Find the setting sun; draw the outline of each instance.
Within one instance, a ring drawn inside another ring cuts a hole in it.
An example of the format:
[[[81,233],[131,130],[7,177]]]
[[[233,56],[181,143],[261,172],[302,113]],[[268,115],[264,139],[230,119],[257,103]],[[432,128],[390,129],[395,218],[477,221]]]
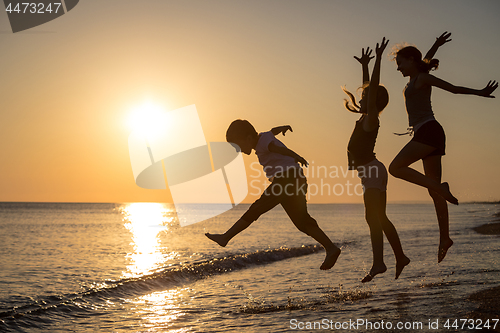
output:
[[[132,108],[128,120],[128,125],[130,129],[137,132],[143,136],[149,136],[162,130],[162,125],[164,125],[166,120],[166,110],[160,105],[150,101],[145,102]]]

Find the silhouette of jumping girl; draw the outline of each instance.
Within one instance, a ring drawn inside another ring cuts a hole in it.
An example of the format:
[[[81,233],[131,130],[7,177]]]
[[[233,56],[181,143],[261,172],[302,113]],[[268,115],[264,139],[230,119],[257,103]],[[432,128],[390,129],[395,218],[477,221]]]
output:
[[[498,86],[497,81],[489,81],[485,88],[478,90],[454,85],[430,74],[429,70],[437,68],[439,61],[432,58],[439,47],[449,41],[450,33],[444,32],[436,41],[423,60],[421,52],[415,46],[406,46],[394,52],[397,68],[404,77],[409,77],[409,81],[404,90],[405,102],[409,120],[409,124],[414,134],[411,140],[398,154],[389,166],[389,172],[393,176],[427,188],[433,200],[437,216],[440,233],[440,238],[438,254],[438,263],[443,260],[448,250],[453,244],[449,234],[449,223],[448,210],[446,201],[457,205],[458,201],[450,191],[448,183],[441,182],[442,172],[441,158],[445,153],[445,133],[440,124],[436,121],[431,105],[431,90],[433,86],[455,94],[468,94],[492,98],[491,94]],[[422,160],[425,175],[409,166],[418,160]]]
[[[348,145],[348,154],[350,170],[356,168],[362,181],[364,193],[365,217],[370,229],[373,257],[373,263],[370,272],[362,279],[363,283],[370,281],[378,274],[384,273],[387,269],[383,259],[383,234],[385,234],[394,252],[396,259],[396,269],[395,280],[399,277],[404,267],[411,262],[404,254],[397,231],[386,215],[387,187],[388,176],[387,171],[383,163],[376,159],[374,149],[379,127],[379,115],[388,103],[389,96],[384,86],[379,85],[381,57],[388,43],[384,37],[380,45],[377,43],[375,50],[376,56],[371,81],[369,77],[368,64],[373,57],[370,57],[372,51],[368,47],[365,52],[363,48],[361,58],[354,57],[362,64],[363,84],[362,98],[357,105],[353,95],[348,91],[344,89],[351,101],[345,100],[345,106],[350,112],[362,114],[355,126]]]

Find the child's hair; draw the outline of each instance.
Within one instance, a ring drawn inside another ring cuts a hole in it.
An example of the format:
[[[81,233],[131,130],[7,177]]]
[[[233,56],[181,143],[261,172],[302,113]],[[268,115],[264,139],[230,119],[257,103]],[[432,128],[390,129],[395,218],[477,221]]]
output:
[[[379,113],[383,111],[388,104],[389,100],[389,95],[387,89],[383,85],[379,85],[377,89],[376,106]],[[350,100],[344,99],[344,105],[346,109],[352,112],[356,113],[360,113],[360,106],[356,102],[355,96],[344,87],[341,89],[348,95]],[[368,98],[369,87],[369,83],[368,83],[358,89],[362,89],[362,98]]]
[[[253,136],[257,136],[258,134],[252,124],[248,120],[237,119],[232,122],[229,127],[226,133],[226,141],[235,143],[235,140],[241,140],[246,139],[249,135]]]
[[[428,73],[432,70],[436,70],[440,64],[438,59],[422,59],[422,53],[414,46],[396,46],[392,53],[395,59],[399,54],[399,56],[407,59],[412,58],[416,62],[418,71],[424,73]]]

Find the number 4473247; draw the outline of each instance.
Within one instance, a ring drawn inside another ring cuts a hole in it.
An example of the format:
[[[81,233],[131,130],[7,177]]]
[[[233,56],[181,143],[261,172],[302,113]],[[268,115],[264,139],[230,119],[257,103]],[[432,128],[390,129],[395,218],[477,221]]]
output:
[[[62,3],[49,3],[46,7],[44,3],[17,3],[13,9],[12,7],[12,3],[9,3],[5,10],[9,13],[16,13],[20,14],[29,13],[36,14],[53,13],[51,12],[58,13]]]
[[[473,329],[471,330],[478,329],[495,329],[500,319],[489,319],[483,322],[481,319],[456,319],[454,320],[448,319],[443,326],[447,329]]]

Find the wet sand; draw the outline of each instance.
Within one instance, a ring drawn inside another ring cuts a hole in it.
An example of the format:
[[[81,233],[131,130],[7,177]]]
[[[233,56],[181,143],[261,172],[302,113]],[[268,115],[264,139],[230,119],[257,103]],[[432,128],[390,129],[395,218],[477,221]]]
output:
[[[500,222],[493,222],[495,223],[490,223],[486,224],[473,228],[475,231],[481,234],[488,235],[500,235]]]
[[[484,322],[489,319],[500,319],[500,286],[481,291],[473,294],[468,297],[469,300],[477,304],[478,308],[470,314],[470,318],[480,319]],[[489,235],[500,235],[500,222],[495,222],[482,225],[473,229],[480,234]],[[482,329],[483,332],[500,332],[500,324],[498,324],[495,330]]]
[[[500,319],[500,286],[493,288],[484,290],[473,294],[468,297],[468,300],[473,302],[477,304],[478,308],[469,314],[469,318],[480,319],[484,323],[489,319],[491,324],[493,324],[492,319]],[[500,332],[500,321],[494,330],[490,328],[490,330],[483,328],[481,332]]]

